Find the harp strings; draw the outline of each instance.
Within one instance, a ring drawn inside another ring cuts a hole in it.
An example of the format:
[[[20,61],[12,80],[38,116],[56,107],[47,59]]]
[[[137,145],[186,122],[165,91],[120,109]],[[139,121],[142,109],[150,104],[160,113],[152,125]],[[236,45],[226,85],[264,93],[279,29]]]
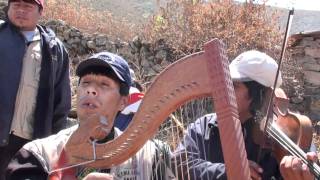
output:
[[[167,120],[160,126],[159,131],[155,136],[154,140],[159,140],[164,143],[169,147],[173,153],[181,142],[184,147],[185,145],[183,139],[184,135],[186,134],[188,125],[193,122],[200,117],[204,115],[212,112],[212,98],[203,98],[197,100],[191,101],[184,105],[179,108],[169,116]],[[169,153],[160,153],[163,155],[162,159],[167,159],[165,162],[167,166],[175,175],[180,175],[180,179],[184,180],[195,179],[199,179],[202,177],[195,177],[195,173],[190,173],[195,170],[190,167],[194,165],[192,161],[187,164],[190,155],[185,148],[183,153],[179,153],[179,156],[175,156],[172,158]],[[199,142],[200,140],[196,138],[195,140],[197,144],[201,145],[205,151],[204,145],[206,144],[203,142]],[[186,167],[182,167],[180,163],[185,163]],[[207,173],[204,177],[209,175]],[[207,160],[207,157],[203,157]],[[162,166],[161,168],[167,168]]]

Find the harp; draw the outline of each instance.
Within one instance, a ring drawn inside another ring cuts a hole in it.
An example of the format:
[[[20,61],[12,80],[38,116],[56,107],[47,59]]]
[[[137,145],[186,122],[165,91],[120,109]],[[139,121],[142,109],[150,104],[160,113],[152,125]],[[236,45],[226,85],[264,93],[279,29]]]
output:
[[[123,162],[136,153],[144,144],[149,139],[153,137],[161,123],[178,107],[190,100],[201,97],[212,97],[215,105],[215,112],[217,113],[223,153],[228,179],[250,179],[250,174],[247,157],[244,144],[240,121],[238,119],[237,106],[233,86],[229,72],[228,63],[222,43],[217,38],[204,45],[204,52],[196,53],[181,59],[168,67],[157,77],[146,93],[138,111],[128,127],[121,136],[105,144],[97,144],[93,151],[92,145],[89,141],[79,140],[79,135],[81,127],[72,135],[66,145],[66,154],[68,158],[68,165],[74,165],[79,164],[86,160],[91,160],[94,153],[97,159],[86,166],[108,168],[114,166]]]

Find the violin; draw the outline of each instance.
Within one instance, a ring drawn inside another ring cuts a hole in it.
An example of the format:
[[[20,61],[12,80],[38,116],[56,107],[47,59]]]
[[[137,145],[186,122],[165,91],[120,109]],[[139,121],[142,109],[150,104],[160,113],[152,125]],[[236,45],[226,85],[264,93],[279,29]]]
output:
[[[306,116],[296,113],[291,112],[288,110],[289,100],[283,90],[279,88],[275,89],[274,108],[274,112],[276,115],[274,122],[277,127],[283,132],[296,144],[304,151],[309,151],[312,141],[312,135],[313,131],[312,124],[311,120]],[[280,147],[279,145],[275,145],[276,147],[273,151],[278,162],[280,162],[283,156],[287,155],[289,153],[285,149]]]
[[[289,111],[288,104],[289,106],[289,100],[282,89],[278,88],[274,91],[272,114],[272,117],[268,117],[272,121],[267,122],[265,117],[260,123],[256,123],[252,129],[253,133],[253,141],[261,147],[259,148],[270,149],[278,163],[280,163],[283,157],[290,154],[299,158],[307,165],[312,173],[319,179],[320,177],[320,167],[316,163],[308,161],[306,158],[306,154],[305,152],[309,151],[311,146],[313,129],[311,120],[306,116],[296,113]],[[263,131],[263,125],[266,123],[266,132]],[[261,155],[258,155],[258,163]]]
[[[280,162],[285,155],[290,154],[297,157],[301,159],[303,163],[307,165],[311,173],[318,179],[320,178],[320,167],[316,163],[308,161],[304,149],[308,150],[311,144],[312,138],[308,138],[304,139],[306,137],[310,137],[310,133],[312,134],[312,126],[310,131],[305,131],[310,128],[309,125],[305,126],[306,120],[306,116],[304,116],[290,112],[289,112],[284,116],[279,116],[274,123],[269,125],[266,132],[278,144],[273,147],[273,152],[278,162]]]

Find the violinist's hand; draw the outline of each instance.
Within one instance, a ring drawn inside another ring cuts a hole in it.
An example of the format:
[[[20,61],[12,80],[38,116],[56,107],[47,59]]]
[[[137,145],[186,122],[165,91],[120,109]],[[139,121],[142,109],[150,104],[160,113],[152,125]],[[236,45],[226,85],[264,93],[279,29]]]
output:
[[[309,170],[309,169],[306,164],[302,164],[304,163],[299,158],[292,156],[284,156],[281,161],[280,164],[280,170],[281,174],[285,180],[314,180],[315,177],[314,176]],[[308,152],[307,155],[307,159],[311,161],[315,162],[317,161],[317,157],[316,153],[312,152]]]
[[[113,176],[109,174],[105,173],[91,173],[87,175],[83,180],[113,180]]]
[[[256,162],[249,160],[249,164],[250,172],[252,180],[260,180],[262,178],[261,175],[263,172],[263,170]]]

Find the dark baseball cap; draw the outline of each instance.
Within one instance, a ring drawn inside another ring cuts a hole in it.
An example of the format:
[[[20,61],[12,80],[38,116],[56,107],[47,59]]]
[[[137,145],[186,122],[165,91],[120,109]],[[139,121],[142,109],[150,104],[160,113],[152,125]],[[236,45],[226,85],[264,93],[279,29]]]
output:
[[[106,71],[111,68],[116,75],[120,81],[124,83],[130,87],[132,82],[131,79],[129,67],[128,63],[121,57],[115,54],[108,52],[102,52],[95,54],[83,61],[79,64],[76,70],[76,75],[80,77],[83,73],[86,70],[91,67],[106,67]]]
[[[44,6],[44,0],[23,0],[24,2],[31,3],[36,2],[42,9]],[[7,2],[11,3],[9,2],[14,2],[18,0],[10,0]]]

